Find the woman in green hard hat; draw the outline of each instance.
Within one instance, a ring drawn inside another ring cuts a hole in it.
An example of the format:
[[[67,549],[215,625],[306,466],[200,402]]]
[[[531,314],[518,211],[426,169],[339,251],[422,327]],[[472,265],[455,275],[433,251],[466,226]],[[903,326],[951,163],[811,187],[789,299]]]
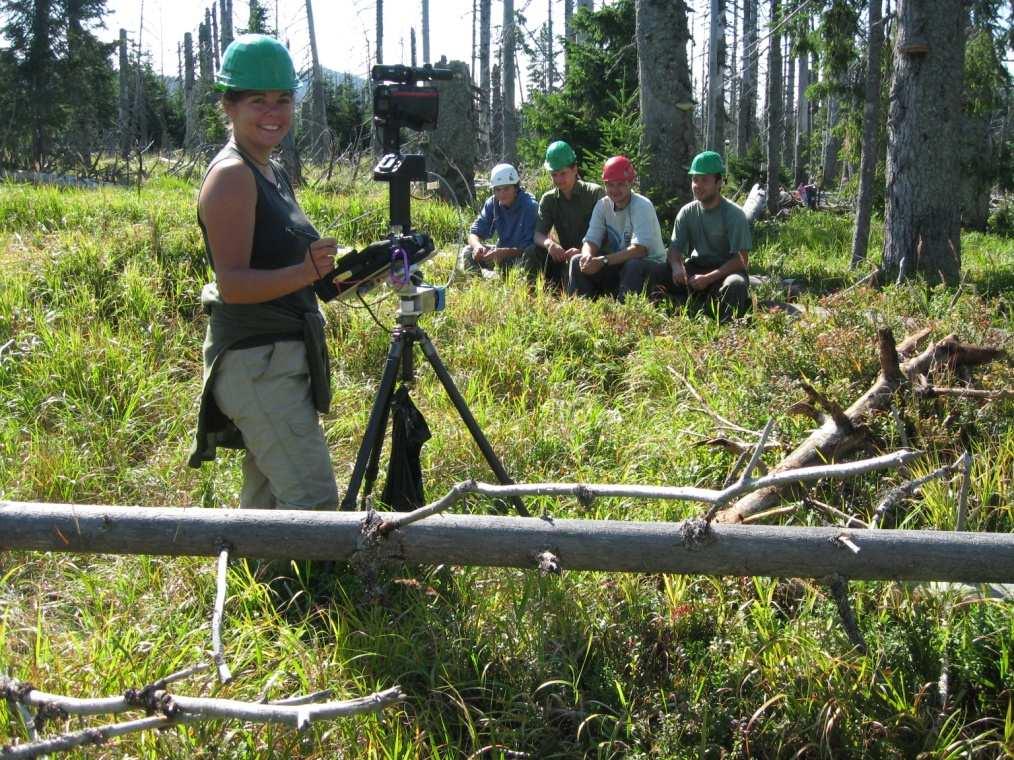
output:
[[[288,176],[270,157],[291,128],[297,79],[289,51],[273,37],[253,34],[238,37],[227,47],[217,79],[223,109],[231,125],[229,140],[210,163],[199,194],[198,217],[214,279],[202,292],[202,305],[209,318],[204,350],[204,380],[195,448],[189,461],[192,467],[214,458],[216,446],[245,449],[241,508],[334,508],[337,504],[337,489],[327,446],[317,414],[328,410],[330,390],[323,322],[311,284],[333,269],[336,242],[319,236],[296,201]]]

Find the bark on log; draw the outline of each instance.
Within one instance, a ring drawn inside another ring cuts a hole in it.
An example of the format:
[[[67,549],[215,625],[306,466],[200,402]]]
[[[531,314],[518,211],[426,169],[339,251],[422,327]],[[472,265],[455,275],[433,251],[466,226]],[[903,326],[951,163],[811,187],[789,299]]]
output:
[[[919,531],[887,531],[765,526],[705,525],[700,521],[657,523],[443,515],[406,526],[377,543],[363,541],[361,513],[281,510],[239,510],[76,505],[0,502],[0,551],[21,550],[184,556],[216,556],[224,538],[233,547],[232,556],[346,561],[365,549],[380,559],[432,564],[537,568],[545,552],[550,552],[563,570],[575,570],[819,578],[834,574],[851,579],[942,580],[972,583],[1014,581],[1014,534]],[[861,550],[857,553],[842,545],[843,534]]]
[[[870,440],[862,425],[873,413],[888,410],[895,393],[906,379],[914,383],[919,376],[928,374],[934,367],[945,366],[952,370],[959,366],[971,366],[990,362],[1004,354],[1001,349],[963,344],[952,334],[930,346],[921,353],[899,364],[897,355],[903,355],[912,348],[913,338],[906,339],[896,350],[893,335],[887,328],[879,331],[880,341],[879,351],[881,370],[875,383],[843,413],[849,424],[829,418],[772,470],[772,474],[837,459],[866,445]],[[715,517],[718,522],[734,523],[775,506],[780,501],[785,490],[785,486],[765,488],[746,495]]]

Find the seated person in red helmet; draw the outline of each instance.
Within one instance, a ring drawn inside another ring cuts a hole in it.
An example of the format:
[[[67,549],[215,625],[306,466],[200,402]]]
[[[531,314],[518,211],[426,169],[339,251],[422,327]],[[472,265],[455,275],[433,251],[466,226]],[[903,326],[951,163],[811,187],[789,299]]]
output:
[[[490,179],[493,194],[486,201],[469,231],[467,245],[459,252],[458,267],[460,272],[477,274],[484,270],[489,271],[495,267],[502,271],[521,263],[524,253],[535,245],[533,241],[538,211],[538,204],[532,195],[523,189],[518,172],[512,164],[502,163],[493,168]],[[485,244],[495,235],[498,241],[495,246]]]
[[[648,198],[632,191],[637,172],[626,156],[614,156],[605,162],[602,174],[606,195],[595,204],[580,255],[570,260],[568,293],[585,296],[612,295],[622,302],[629,293],[643,293],[650,282],[655,282],[667,272],[666,251],[654,206]]]
[[[671,278],[664,285],[678,303],[703,300],[705,305],[717,311],[721,319],[744,312],[749,302],[747,268],[749,251],[752,247],[750,227],[745,215],[739,206],[721,196],[724,168],[721,156],[713,151],[705,151],[694,157],[690,170],[692,190],[695,200],[680,209],[675,222],[669,252]]]

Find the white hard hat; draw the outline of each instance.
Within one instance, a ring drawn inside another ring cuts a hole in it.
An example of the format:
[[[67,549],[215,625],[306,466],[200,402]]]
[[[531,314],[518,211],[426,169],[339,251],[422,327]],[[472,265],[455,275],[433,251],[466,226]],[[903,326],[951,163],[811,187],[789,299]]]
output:
[[[514,166],[506,163],[502,163],[497,165],[492,169],[490,177],[490,184],[493,188],[502,186],[517,184],[521,181],[518,173]]]

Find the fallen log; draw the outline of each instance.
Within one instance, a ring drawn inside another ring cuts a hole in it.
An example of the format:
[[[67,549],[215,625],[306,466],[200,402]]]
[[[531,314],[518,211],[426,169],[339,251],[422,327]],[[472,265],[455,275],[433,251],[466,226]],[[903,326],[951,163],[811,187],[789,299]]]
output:
[[[871,442],[864,423],[875,413],[889,410],[895,394],[906,381],[916,388],[923,383],[920,378],[927,375],[936,367],[947,367],[952,371],[957,368],[985,364],[1005,354],[1001,349],[963,344],[952,334],[931,345],[921,353],[899,364],[899,355],[905,357],[929,331],[923,331],[910,337],[896,348],[892,332],[887,328],[879,330],[879,356],[881,369],[876,381],[861,397],[844,411],[835,405],[825,409],[824,422],[777,465],[770,470],[771,474],[836,460],[859,449],[866,448]],[[747,494],[716,515],[716,522],[738,523],[750,516],[766,510],[781,502],[786,486],[771,486]]]
[[[701,519],[678,523],[572,520],[442,514],[399,528],[378,539],[364,536],[364,513],[70,505],[12,502],[0,502],[0,551],[18,550],[217,557],[224,543],[230,545],[230,556],[346,561],[375,552],[377,558],[427,564],[537,568],[549,551],[561,569],[659,573],[820,578],[835,574],[850,579],[933,580],[973,583],[1014,581],[1014,535],[960,532],[859,530],[770,526],[708,525]],[[397,520],[403,513],[384,513],[385,518]]]

